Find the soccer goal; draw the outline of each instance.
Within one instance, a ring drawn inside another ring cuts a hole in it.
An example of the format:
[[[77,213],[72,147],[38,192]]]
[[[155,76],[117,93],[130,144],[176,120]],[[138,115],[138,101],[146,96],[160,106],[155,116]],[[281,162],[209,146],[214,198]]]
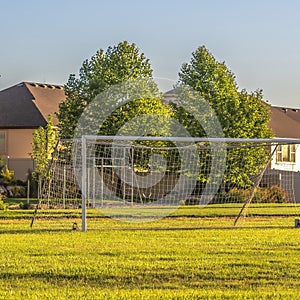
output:
[[[96,208],[105,216],[133,222],[142,222],[175,215],[178,208],[182,210],[178,215],[187,216],[183,213],[191,208],[198,208],[197,215],[202,218],[231,218],[234,225],[247,214],[251,216],[297,214],[291,207],[297,200],[294,191],[294,173],[300,171],[297,158],[297,151],[300,140],[292,139],[262,139],[163,137],[111,136],[84,136],[80,139],[60,141],[49,165],[49,173],[45,181],[39,207],[66,208],[82,208],[82,231],[87,230],[87,209]]]

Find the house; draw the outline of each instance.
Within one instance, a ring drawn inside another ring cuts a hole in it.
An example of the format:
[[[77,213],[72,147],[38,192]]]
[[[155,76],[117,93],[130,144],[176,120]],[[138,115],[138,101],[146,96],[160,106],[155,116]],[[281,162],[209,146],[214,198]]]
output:
[[[271,120],[269,124],[270,127],[273,131],[276,138],[283,138],[300,139],[300,109],[290,108],[286,108],[273,106],[271,109]],[[300,172],[300,145],[289,144],[291,145],[286,145],[278,146],[276,150],[276,155],[272,158],[271,168],[280,170],[289,171]]]
[[[275,152],[272,158],[269,169],[267,170],[266,175],[274,179],[276,184],[285,188],[292,197],[298,202],[300,202],[300,145],[296,144],[288,144],[284,145],[278,145],[276,149],[274,145],[270,151]],[[300,109],[282,107],[272,106],[271,108],[271,119],[269,125],[273,131],[276,138],[295,139],[300,139]]]
[[[59,108],[59,104],[66,99],[63,87],[59,85],[55,85],[29,82],[21,82],[21,83],[0,91],[0,154],[3,158],[9,169],[14,170],[16,179],[26,180],[29,170],[34,170],[34,163],[31,158],[33,135],[34,130],[41,126],[46,126],[49,114],[53,115],[54,124],[57,125],[58,121],[55,115]]]

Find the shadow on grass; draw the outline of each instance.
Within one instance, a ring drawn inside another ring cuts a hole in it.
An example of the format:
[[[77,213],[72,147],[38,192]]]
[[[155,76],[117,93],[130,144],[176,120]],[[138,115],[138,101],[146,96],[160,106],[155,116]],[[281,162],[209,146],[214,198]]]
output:
[[[0,229],[0,234],[30,234],[49,233],[55,233],[70,232],[70,233],[74,232],[74,231],[70,229],[54,228],[45,228],[31,229],[28,225],[28,229]],[[79,230],[78,230],[79,232],[81,231]]]
[[[0,274],[0,281],[4,280],[10,282],[22,282],[22,284],[29,282],[35,282],[36,286],[43,284],[44,288],[51,286],[60,287],[70,285],[78,287],[83,286],[94,286],[102,289],[139,288],[146,288],[155,284],[156,288],[172,287],[177,289],[181,286],[185,288],[187,287],[192,288],[204,286],[203,287],[207,288],[210,286],[215,286],[217,282],[224,282],[215,278],[212,282],[211,274],[202,272],[192,279],[187,280],[188,275],[183,272],[172,272],[161,270],[160,271],[154,270],[145,276],[143,269],[135,273],[130,275],[125,272],[121,275],[95,273],[79,274],[66,274],[49,271],[41,272],[27,272],[23,273],[19,272],[13,273],[4,273]],[[227,281],[227,286],[231,285]],[[249,279],[249,287],[251,281]]]

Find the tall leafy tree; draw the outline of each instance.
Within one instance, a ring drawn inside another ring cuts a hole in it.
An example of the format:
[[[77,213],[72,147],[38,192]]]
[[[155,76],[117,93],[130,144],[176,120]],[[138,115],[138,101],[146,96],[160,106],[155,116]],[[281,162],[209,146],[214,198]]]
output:
[[[58,136],[57,133],[57,129],[54,127],[52,115],[49,115],[48,123],[47,123],[46,127],[40,127],[34,131],[34,135],[33,139],[31,156],[34,160],[36,165],[35,166],[34,176],[37,178],[47,177],[47,170],[51,156],[55,148],[57,141]]]
[[[223,129],[224,136],[234,138],[268,138],[272,136],[272,133],[268,126],[270,118],[270,108],[264,103],[261,89],[250,93],[245,90],[240,91],[236,82],[234,74],[229,70],[224,62],[218,62],[205,46],[201,46],[193,53],[190,62],[183,64],[179,73],[179,84],[188,85],[198,92],[210,105],[217,115]],[[252,149],[244,148],[228,151],[227,158],[232,169],[226,171],[225,177],[228,182],[233,182],[245,187],[251,183],[249,175],[258,171],[258,170],[266,160],[268,153],[262,147]],[[176,109],[176,116],[185,127],[191,131],[194,136],[205,136],[203,129],[187,112],[179,108],[180,109]],[[206,177],[202,176],[204,182]]]
[[[84,110],[94,99],[98,95],[110,87],[123,82],[140,78],[151,81],[152,79],[152,70],[149,61],[142,52],[141,54],[135,44],[131,44],[126,41],[120,43],[116,46],[110,47],[105,51],[101,49],[89,60],[85,60],[79,72],[78,79],[74,74],[70,75],[69,79],[65,87],[66,101],[61,104],[58,112],[60,135],[63,138],[72,138],[79,119]],[[103,125],[100,133],[104,135],[113,135],[129,120],[138,114],[147,113],[159,113],[168,115],[171,112],[161,103],[160,99],[153,97],[146,99],[139,99],[134,103],[132,102],[128,103],[121,108],[113,112],[108,120]],[[152,82],[151,86],[155,91],[156,87]]]
[[[205,46],[200,46],[193,54],[190,62],[183,64],[179,74],[180,82],[191,87],[198,92],[211,105],[218,117],[223,129],[225,137],[246,137],[257,137],[266,138],[273,135],[268,127],[268,123],[270,118],[270,112],[269,108],[262,100],[262,90],[249,93],[245,90],[240,92],[233,73],[229,70],[224,62],[218,62]]]

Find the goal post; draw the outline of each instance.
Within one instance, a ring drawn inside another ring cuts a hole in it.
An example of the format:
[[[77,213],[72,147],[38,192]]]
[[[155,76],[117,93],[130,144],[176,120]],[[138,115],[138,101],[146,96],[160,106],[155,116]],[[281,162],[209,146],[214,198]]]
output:
[[[50,205],[54,208],[62,207],[71,208],[82,207],[82,230],[87,231],[87,208],[91,207],[99,209],[106,216],[132,222],[143,222],[169,216],[179,207],[200,207],[205,211],[215,209],[208,217],[227,217],[233,219],[232,224],[237,224],[240,217],[247,215],[247,211],[252,204],[259,205],[265,203],[295,203],[293,176],[299,170],[297,153],[300,139],[265,139],[164,137],[118,136],[96,136],[86,135],[79,139],[61,141],[56,149],[50,170],[51,174],[48,187],[44,189],[42,203]]]

